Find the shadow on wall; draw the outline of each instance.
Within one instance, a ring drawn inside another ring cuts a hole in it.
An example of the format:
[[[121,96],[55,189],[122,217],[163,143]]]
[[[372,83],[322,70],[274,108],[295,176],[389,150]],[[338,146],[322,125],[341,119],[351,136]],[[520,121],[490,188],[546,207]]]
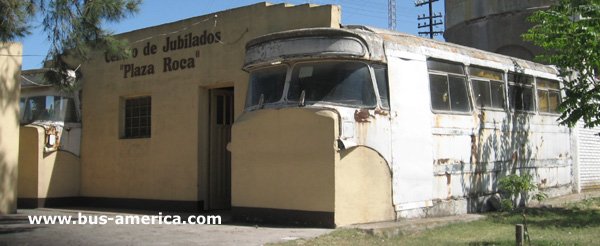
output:
[[[16,124],[18,125],[18,118],[19,116],[18,105],[20,86],[19,87],[20,76],[19,78],[21,66],[20,68],[21,61],[20,56],[11,56],[11,51],[5,43],[0,43],[0,54],[10,54],[7,56],[1,56],[2,63],[0,63],[0,94],[1,92],[0,108],[2,117],[13,117],[17,120]],[[18,84],[12,86],[7,83],[8,80],[11,80]],[[11,68],[12,64],[19,65]]]
[[[79,196],[80,186],[80,158],[71,153],[66,151],[57,151],[43,156],[46,160],[42,163],[53,167],[52,170],[47,170],[46,175],[50,175],[43,180],[47,183],[46,190],[46,196],[49,198],[70,198]],[[47,204],[45,205],[53,206],[53,204]],[[63,205],[59,203],[58,205]]]
[[[79,158],[71,153],[64,151],[55,151],[44,154],[45,132],[42,126],[30,125],[20,127],[20,143],[18,188],[19,208],[52,207],[66,205],[68,200],[62,198],[71,198],[79,196],[80,178],[80,163]]]
[[[467,211],[477,212],[486,210],[485,196],[491,195],[498,192],[498,180],[503,177],[513,174],[528,174],[536,178],[535,168],[532,161],[533,152],[530,145],[530,124],[531,114],[524,112],[507,112],[499,125],[496,119],[489,121],[486,117],[486,111],[481,111],[477,116],[479,124],[477,131],[474,135],[471,135],[471,153],[470,168],[471,172],[466,171],[464,165],[461,179],[463,190],[463,194],[468,194],[469,200]],[[521,196],[520,204],[524,204],[526,196]],[[520,72],[517,66],[514,72]]]
[[[0,150],[0,214],[5,214],[16,213],[17,187],[17,169],[16,165],[12,165],[6,160],[6,156],[4,152]],[[4,136],[0,135],[0,139]]]
[[[472,150],[471,163],[472,172],[467,178],[463,177],[462,182],[469,181],[471,189],[463,191],[472,198],[480,197],[492,194],[498,191],[498,179],[513,174],[528,174],[535,176],[531,173],[532,167],[532,150],[529,144],[530,128],[529,122],[531,116],[526,113],[508,113],[506,117],[502,122],[499,129],[486,129],[485,124],[485,111],[478,115],[480,123],[477,135],[472,135],[472,142],[474,150]],[[480,211],[483,204],[474,203],[470,203],[469,206],[477,206],[469,208],[469,211]],[[467,189],[468,185],[463,183],[463,187]],[[495,121],[492,124],[497,125]],[[525,201],[522,199],[521,204]]]
[[[9,43],[8,44],[0,43],[0,54],[4,54],[0,59],[0,214],[16,212],[17,187],[17,183],[18,133],[18,119],[19,113],[18,108],[19,90],[20,88],[18,83],[20,71],[21,56],[11,56],[16,51],[20,51],[20,45]],[[19,48],[11,48],[16,45]]]

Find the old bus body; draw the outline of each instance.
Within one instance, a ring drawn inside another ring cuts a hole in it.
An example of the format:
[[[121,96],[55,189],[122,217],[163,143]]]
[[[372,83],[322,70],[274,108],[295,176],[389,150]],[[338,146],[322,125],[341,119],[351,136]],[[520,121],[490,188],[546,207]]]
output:
[[[20,109],[19,149],[18,196],[18,208],[32,208],[64,205],[80,195],[81,169],[80,148],[82,129],[79,93],[63,91],[56,87],[50,85],[44,77],[47,69],[23,70],[21,74]]]
[[[232,126],[232,204],[234,217],[247,220],[276,221],[297,224],[313,224],[332,227],[356,223],[467,213],[490,209],[490,198],[498,192],[497,180],[507,174],[530,173],[540,188],[552,196],[572,192],[569,129],[556,123],[560,93],[560,81],[553,67],[461,46],[373,28],[350,26],[341,28],[313,28],[274,33],[248,42],[244,68],[250,75],[245,111]]]

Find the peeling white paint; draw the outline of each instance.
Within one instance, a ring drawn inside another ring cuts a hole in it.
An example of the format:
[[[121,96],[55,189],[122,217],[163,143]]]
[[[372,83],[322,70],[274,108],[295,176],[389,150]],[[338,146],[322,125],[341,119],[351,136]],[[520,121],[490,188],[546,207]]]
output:
[[[303,43],[302,50],[311,54],[284,57],[277,52],[269,51],[268,55],[251,53],[252,57],[246,59],[257,63],[246,64],[247,69],[283,59],[293,61],[299,60],[348,59],[387,64],[388,73],[390,109],[378,114],[379,108],[360,109],[324,103],[316,103],[306,107],[318,107],[334,109],[340,117],[340,131],[339,140],[345,148],[365,146],[377,151],[388,163],[392,172],[392,187],[393,201],[398,217],[433,216],[439,214],[474,212],[485,209],[486,198],[498,192],[497,179],[512,173],[530,173],[542,189],[551,189],[551,195],[559,195],[569,191],[573,184],[571,176],[572,168],[570,130],[556,122],[557,115],[550,115],[533,112],[513,112],[507,109],[489,110],[474,109],[466,113],[435,112],[431,110],[427,58],[435,58],[461,63],[465,66],[476,65],[508,72],[515,70],[515,64],[524,69],[525,73],[532,76],[558,80],[556,68],[518,59],[452,44],[381,30],[368,28],[350,29],[304,29],[262,37],[248,46],[271,42],[288,37],[301,40],[303,34],[310,35],[350,36],[359,39],[369,52],[360,58],[357,54],[329,52],[314,54],[307,51],[311,43]],[[281,102],[268,107],[291,107]],[[278,51],[289,48],[277,46]],[[357,120],[357,113],[363,118]],[[471,106],[474,99],[470,96]]]

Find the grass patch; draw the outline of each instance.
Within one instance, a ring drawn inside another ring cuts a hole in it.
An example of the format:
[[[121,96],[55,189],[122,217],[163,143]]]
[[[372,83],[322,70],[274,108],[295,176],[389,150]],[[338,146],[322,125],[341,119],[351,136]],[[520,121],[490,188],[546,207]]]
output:
[[[339,229],[329,234],[310,240],[298,240],[286,242],[278,245],[514,245],[515,224],[522,223],[522,218],[519,212],[513,213],[488,213],[486,219],[472,222],[454,224],[409,235],[388,238],[373,236],[355,229]],[[529,231],[532,245],[600,245],[600,198],[594,198],[567,205],[559,208],[528,208],[528,215]]]

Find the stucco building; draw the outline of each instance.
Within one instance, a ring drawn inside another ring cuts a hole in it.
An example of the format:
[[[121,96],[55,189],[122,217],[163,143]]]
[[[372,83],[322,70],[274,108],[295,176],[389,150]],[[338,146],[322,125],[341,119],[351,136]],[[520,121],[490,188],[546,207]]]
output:
[[[19,124],[18,120],[19,110],[18,102],[20,89],[19,82],[20,69],[22,60],[22,45],[19,43],[0,43],[0,144],[0,214],[15,213],[17,206],[17,187],[18,165],[19,139]]]
[[[246,42],[254,37],[277,31],[307,27],[339,27],[340,11],[337,6],[293,5],[259,3],[252,5],[138,30],[117,35],[131,42],[133,57],[125,60],[119,60],[98,53],[90,64],[82,64],[83,82],[82,116],[81,179],[80,197],[87,203],[103,206],[136,207],[193,211],[208,209],[225,209],[230,207],[230,154],[225,148],[230,139],[230,130],[233,119],[243,111],[248,75],[242,69]]]

